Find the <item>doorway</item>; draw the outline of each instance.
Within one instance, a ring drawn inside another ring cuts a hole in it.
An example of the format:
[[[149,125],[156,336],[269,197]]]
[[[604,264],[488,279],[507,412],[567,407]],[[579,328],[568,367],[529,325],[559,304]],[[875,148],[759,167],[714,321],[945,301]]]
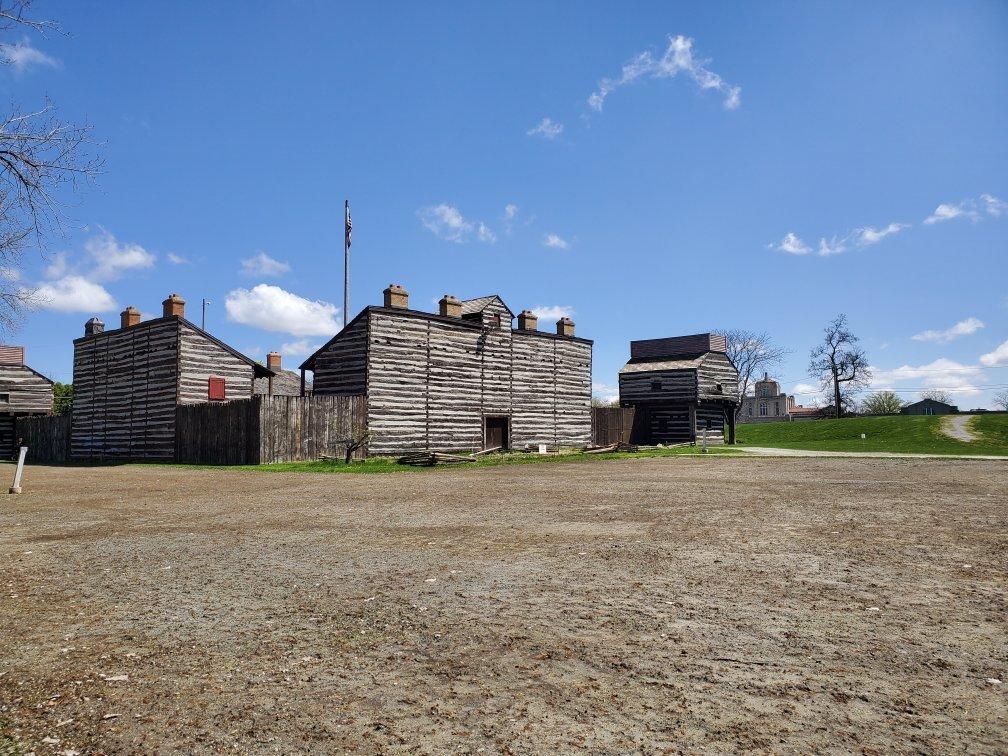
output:
[[[484,449],[494,449],[496,448],[507,449],[509,445],[509,418],[506,416],[489,416],[484,418]]]

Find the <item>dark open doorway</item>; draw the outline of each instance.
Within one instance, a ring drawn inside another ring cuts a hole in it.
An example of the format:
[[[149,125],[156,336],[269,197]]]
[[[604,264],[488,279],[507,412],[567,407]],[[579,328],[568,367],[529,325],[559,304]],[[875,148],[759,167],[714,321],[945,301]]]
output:
[[[500,416],[496,417],[485,417],[484,420],[485,425],[484,430],[484,449],[491,449],[498,448],[507,449],[509,445],[509,418],[505,416]]]

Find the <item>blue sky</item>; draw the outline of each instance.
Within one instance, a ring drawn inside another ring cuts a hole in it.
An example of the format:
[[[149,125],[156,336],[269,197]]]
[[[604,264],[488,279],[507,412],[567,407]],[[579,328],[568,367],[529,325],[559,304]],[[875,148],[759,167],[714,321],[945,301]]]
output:
[[[173,290],[187,298],[190,318],[198,323],[200,298],[212,299],[207,328],[254,357],[279,348],[292,367],[342,319],[342,201],[349,197],[353,218],[351,314],[379,300],[390,281],[407,286],[413,307],[432,310],[439,295],[500,293],[516,313],[526,307],[573,314],[578,334],[595,340],[594,377],[599,395],[611,393],[631,340],[738,326],[767,332],[793,353],[778,373],[787,389],[808,400],[807,356],[827,321],[842,311],[862,338],[880,386],[892,386],[911,399],[921,387],[950,387],[963,407],[984,406],[1008,378],[1008,6],[1003,3],[779,4],[563,4],[559,3],[348,5],[318,2],[177,4],[38,1],[35,13],[57,19],[69,35],[13,34],[0,82],[12,99],[28,107],[50,96],[67,119],[91,121],[107,166],[97,185],[69,201],[65,237],[51,240],[46,259],[27,255],[21,279],[50,297],[11,340],[26,344],[29,364],[59,380],[72,378],[72,341],[94,313],[113,327],[126,304],[153,316]]]

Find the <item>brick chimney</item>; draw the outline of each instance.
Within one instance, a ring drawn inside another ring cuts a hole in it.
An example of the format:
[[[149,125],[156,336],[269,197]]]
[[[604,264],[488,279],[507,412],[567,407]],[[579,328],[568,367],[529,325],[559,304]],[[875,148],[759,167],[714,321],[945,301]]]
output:
[[[439,314],[442,316],[461,318],[461,301],[454,296],[446,293],[439,302]]]
[[[91,336],[97,334],[103,333],[104,329],[104,323],[97,317],[93,317],[85,323],[85,336]]]
[[[518,317],[518,330],[527,331],[536,331],[538,318],[536,314],[531,311],[526,309],[521,312]]]
[[[282,359],[281,354],[274,350],[267,354],[267,368],[276,372],[281,372]]]
[[[558,320],[556,324],[556,331],[558,335],[568,337],[573,337],[575,333],[575,326],[574,321],[570,318],[565,316]]]
[[[171,293],[167,299],[163,301],[163,317],[171,316],[184,317],[185,301],[176,293]]]
[[[388,308],[395,308],[408,309],[408,299],[409,295],[405,288],[397,284],[390,284],[388,288],[384,290],[384,306]]]
[[[131,305],[121,312],[121,328],[125,329],[139,324],[141,320],[141,316],[140,311]]]

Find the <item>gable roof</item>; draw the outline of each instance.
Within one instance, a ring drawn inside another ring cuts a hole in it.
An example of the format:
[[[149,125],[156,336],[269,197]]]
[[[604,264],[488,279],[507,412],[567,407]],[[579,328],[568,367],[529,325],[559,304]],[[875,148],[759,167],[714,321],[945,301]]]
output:
[[[494,294],[461,301],[461,312],[462,316],[470,315],[481,312],[496,300],[498,302],[514,317],[514,314],[499,295]]]
[[[618,373],[625,374],[644,372],[676,370],[695,369],[699,368],[703,361],[703,357],[689,359],[661,360],[628,362]]]
[[[229,353],[236,358],[250,365],[253,369],[254,377],[267,377],[276,373],[263,365],[240,352],[186,319],[187,318],[172,315],[157,319],[153,319],[147,322],[154,322],[157,320],[165,320],[168,318],[177,318],[181,324],[193,330]]]

